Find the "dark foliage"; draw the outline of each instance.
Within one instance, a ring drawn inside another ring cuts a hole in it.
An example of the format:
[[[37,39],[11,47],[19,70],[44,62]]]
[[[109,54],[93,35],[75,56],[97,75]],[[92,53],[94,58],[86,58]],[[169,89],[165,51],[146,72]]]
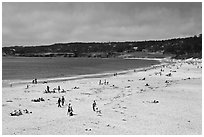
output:
[[[137,51],[145,51],[143,50],[150,52],[161,52],[165,54],[172,54],[176,55],[177,58],[193,57],[195,56],[201,58],[202,56],[202,33],[198,36],[165,40],[160,40],[142,41],[134,42],[136,41],[128,42],[100,42],[102,43],[97,42],[81,43],[83,42],[69,43],[56,43],[52,45],[34,46],[24,46],[26,47],[21,46],[3,47],[2,49],[3,55],[14,55],[27,56],[48,53],[74,53],[74,57],[82,56],[83,54],[87,55],[90,53],[96,52],[105,53],[111,56],[115,54],[113,53],[129,53]]]

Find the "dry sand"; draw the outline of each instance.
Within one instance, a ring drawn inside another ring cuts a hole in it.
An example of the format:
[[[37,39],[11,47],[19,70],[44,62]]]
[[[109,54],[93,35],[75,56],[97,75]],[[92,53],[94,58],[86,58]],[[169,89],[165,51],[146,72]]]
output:
[[[102,134],[111,135],[118,134],[122,135],[129,134],[156,135],[154,134],[169,135],[175,134],[184,135],[194,134],[192,135],[202,134],[202,65],[200,60],[200,62],[188,60],[189,61],[177,61],[173,64],[159,67],[145,71],[136,72],[132,71],[126,74],[114,76],[108,76],[101,78],[91,78],[54,82],[50,82],[43,84],[31,84],[27,90],[26,85],[22,85],[3,88],[2,95],[2,127],[3,135],[23,134],[32,135],[40,134],[43,135],[70,134],[95,134],[99,135]],[[58,85],[67,92],[65,93],[43,93],[47,85],[50,86],[50,89],[57,88]],[[25,114],[18,116],[10,116],[10,112],[18,109],[26,109],[33,113]],[[66,102],[66,106],[61,108],[57,107],[57,98],[65,96]],[[67,104],[71,101],[75,116],[67,116]],[[92,106],[93,100],[96,100],[97,106],[102,111],[102,115],[92,111]],[[40,97],[45,98],[45,101],[39,102],[33,102],[30,100],[39,98]],[[98,85],[100,79],[103,83],[105,79],[109,82],[108,85]],[[172,76],[165,76],[171,72]],[[155,99],[159,103],[152,103]],[[74,89],[74,87],[79,87],[78,89]],[[162,67],[164,71],[160,71]],[[149,86],[144,86],[148,83]],[[144,78],[146,80],[140,80]]]

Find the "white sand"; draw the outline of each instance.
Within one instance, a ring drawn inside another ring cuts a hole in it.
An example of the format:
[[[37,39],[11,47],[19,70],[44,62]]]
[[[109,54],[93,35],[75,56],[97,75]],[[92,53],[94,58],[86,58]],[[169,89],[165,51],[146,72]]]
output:
[[[3,88],[2,99],[2,129],[4,135],[11,134],[27,134],[32,135],[39,134],[43,135],[68,134],[104,134],[108,135],[119,134],[147,134],[151,135],[158,134],[169,135],[173,134],[186,135],[193,134],[195,135],[202,134],[202,68],[196,68],[203,65],[200,62],[192,64],[184,63],[182,61],[164,68],[161,76],[155,74],[159,72],[161,68],[157,68],[145,71],[137,72],[131,72],[123,75],[111,76],[100,78],[91,78],[56,82],[44,84],[31,85],[27,90],[25,85]],[[66,115],[67,111],[67,106],[60,108],[57,107],[57,102],[58,98],[64,95],[67,103],[71,102],[74,110],[75,115],[71,117]],[[47,85],[49,85],[50,89],[57,88],[58,85],[67,91],[66,93],[43,93]],[[10,116],[10,112],[16,109],[27,109],[33,113],[18,116]],[[92,111],[92,106],[93,100],[96,100],[97,105],[102,112],[102,116]],[[40,97],[44,98],[45,102],[31,102],[32,99],[36,99]],[[103,83],[105,79],[110,83],[107,85],[98,85],[100,79]],[[174,70],[171,77],[164,76]],[[153,100],[158,100],[160,103],[152,103]],[[170,81],[170,83],[165,83],[166,79]],[[144,86],[147,82],[150,86]],[[80,88],[78,89],[74,89],[75,86]],[[138,80],[144,78],[145,76],[145,80]]]

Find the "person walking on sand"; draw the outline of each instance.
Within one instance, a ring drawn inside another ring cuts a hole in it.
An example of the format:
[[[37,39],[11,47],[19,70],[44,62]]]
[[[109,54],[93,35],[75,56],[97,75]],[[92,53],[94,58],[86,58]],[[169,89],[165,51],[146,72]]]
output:
[[[58,92],[60,92],[60,86],[58,86]]]
[[[64,106],[65,100],[64,96],[62,96],[62,106]]]
[[[59,97],[58,102],[58,107],[61,107],[61,103],[60,105],[61,102],[61,99]]]
[[[94,99],[93,106],[93,111],[95,111],[96,103],[96,101]]]
[[[37,84],[37,79],[35,77],[34,82],[35,80],[35,84]]]
[[[73,114],[73,110],[71,104],[72,103],[69,103],[68,108],[68,110],[67,115],[72,116]]]
[[[49,90],[49,86],[47,86],[47,90],[48,94],[50,91]]]

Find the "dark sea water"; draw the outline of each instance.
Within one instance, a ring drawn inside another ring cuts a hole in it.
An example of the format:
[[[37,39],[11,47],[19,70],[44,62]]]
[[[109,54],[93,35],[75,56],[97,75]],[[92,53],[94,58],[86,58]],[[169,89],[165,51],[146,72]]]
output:
[[[129,59],[121,59],[111,58],[107,59],[97,58],[75,58],[55,57],[51,58],[31,57],[2,57],[2,79],[5,80],[27,80],[35,78],[49,78],[66,77],[78,75],[91,74],[101,73],[108,72],[126,70],[144,67],[160,63],[157,61],[151,60]]]

